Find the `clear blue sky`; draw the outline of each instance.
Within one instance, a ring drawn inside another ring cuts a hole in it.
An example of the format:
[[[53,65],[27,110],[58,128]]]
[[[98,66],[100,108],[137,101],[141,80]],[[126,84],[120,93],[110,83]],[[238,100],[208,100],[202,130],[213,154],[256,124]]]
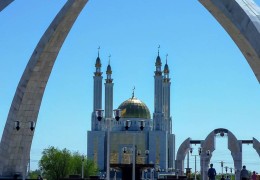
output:
[[[92,127],[90,122],[93,102],[93,77],[94,65],[97,54],[97,47],[101,46],[100,55],[104,72],[108,61],[108,57],[111,53],[111,64],[113,72],[114,86],[114,109],[122,102],[130,97],[133,86],[136,87],[136,96],[146,103],[152,114],[153,110],[153,98],[154,92],[153,85],[154,66],[158,45],[161,45],[160,56],[165,63],[165,55],[169,53],[168,60],[172,80],[171,93],[171,114],[173,118],[173,131],[176,135],[176,151],[181,143],[190,136],[193,140],[204,139],[213,130],[217,128],[226,128],[233,132],[239,139],[250,139],[254,137],[260,140],[259,130],[260,104],[260,86],[244,57],[231,39],[219,24],[197,0],[185,0],[177,1],[167,0],[161,1],[157,0],[125,1],[118,0],[106,1],[96,0],[88,3],[76,22],[61,50],[46,88],[39,115],[31,152],[31,164],[33,169],[37,168],[37,162],[40,158],[43,149],[51,145],[87,154],[87,132]],[[8,112],[18,83],[28,61],[36,45],[44,32],[66,0],[27,0],[26,3],[17,0],[0,13],[0,56],[0,131],[3,131]],[[217,162],[224,160],[227,166],[232,166],[231,154],[224,145],[228,140],[217,138],[217,151],[214,151],[212,160],[218,171],[220,166]],[[260,159],[250,144],[249,146],[243,146],[244,163],[251,170],[255,170],[260,173]],[[194,163],[193,156],[190,163]]]

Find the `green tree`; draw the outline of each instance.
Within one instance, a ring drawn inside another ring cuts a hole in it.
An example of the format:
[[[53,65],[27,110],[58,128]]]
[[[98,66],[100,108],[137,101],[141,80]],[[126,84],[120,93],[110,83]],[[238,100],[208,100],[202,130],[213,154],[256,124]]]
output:
[[[43,171],[43,177],[48,179],[49,180],[59,180],[57,179],[68,177],[68,175],[81,175],[82,171],[82,166],[83,164],[84,172],[84,177],[88,177],[91,175],[95,175],[98,173],[98,169],[94,161],[90,160],[87,159],[86,156],[82,156],[80,153],[76,152],[72,154],[69,150],[65,149],[61,150],[58,149],[53,147],[49,147],[42,152],[42,157],[39,163],[40,169],[44,170]]]
[[[82,156],[80,153],[76,152],[75,154],[74,152],[71,158],[70,169],[70,174],[81,174],[82,172],[82,164],[83,162],[84,173],[84,177],[88,177],[92,175],[96,175],[98,173],[98,169],[96,165],[93,160],[88,160],[86,156]]]
[[[28,172],[30,173],[29,174],[30,179],[37,179],[40,174],[41,176],[41,171],[37,169],[33,171]]]
[[[53,180],[58,180],[67,176],[68,176],[69,172],[70,161],[71,157],[71,152],[66,149],[60,150],[56,148],[52,147],[47,148],[49,149],[44,149],[44,151],[42,153],[42,157],[39,163],[39,165],[43,170],[43,176],[48,179]]]
[[[85,164],[85,170],[84,170],[86,177],[92,176],[93,175],[97,175],[98,173],[98,168],[96,164],[95,164],[93,160],[88,160],[88,158],[85,162],[86,166]]]
[[[73,154],[70,161],[70,174],[81,174],[82,168],[82,155],[81,155],[77,152],[75,153],[73,153]],[[85,157],[84,158],[85,160]],[[84,164],[84,161],[83,162]]]

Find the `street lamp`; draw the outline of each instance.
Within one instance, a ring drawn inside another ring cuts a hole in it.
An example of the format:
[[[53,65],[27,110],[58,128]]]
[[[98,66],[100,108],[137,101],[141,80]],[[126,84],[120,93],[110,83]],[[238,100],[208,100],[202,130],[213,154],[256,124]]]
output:
[[[221,163],[222,174],[223,176],[223,169],[224,165],[223,167],[224,163],[223,161],[219,162]]]
[[[230,179],[232,180],[232,172],[233,168],[230,168]]]
[[[225,165],[226,177],[227,175],[228,167],[226,166]]]
[[[14,127],[18,132],[21,128],[21,122],[19,121],[14,121]],[[35,128],[35,122],[33,121],[29,121],[29,128],[32,132]]]
[[[193,149],[194,148],[190,148],[190,150],[191,156],[195,156],[195,180],[197,179],[197,161],[196,163],[197,156],[200,156],[202,151],[202,150],[201,146],[199,149],[198,147],[198,155],[192,155]]]
[[[106,175],[106,179],[109,180],[110,178],[110,136],[111,120],[113,119],[109,118],[104,119],[106,120],[107,124],[107,129],[106,127],[107,131],[107,164]],[[98,121],[100,121],[104,118],[103,117],[104,110],[101,109],[97,109],[96,112],[96,116]],[[117,120],[115,121],[119,121],[119,120],[121,116],[121,110],[119,109],[115,109],[114,111],[113,109],[115,119]]]
[[[42,178],[43,174],[43,167],[41,165],[40,170],[40,175]]]
[[[124,123],[125,130],[128,130],[129,129],[131,125],[131,121],[130,120],[126,120]]]
[[[84,179],[84,155],[82,155],[82,179]]]
[[[206,153],[208,157],[210,154],[210,150],[207,150]]]
[[[155,169],[153,168],[151,168],[150,174],[151,180],[154,180],[154,173]]]

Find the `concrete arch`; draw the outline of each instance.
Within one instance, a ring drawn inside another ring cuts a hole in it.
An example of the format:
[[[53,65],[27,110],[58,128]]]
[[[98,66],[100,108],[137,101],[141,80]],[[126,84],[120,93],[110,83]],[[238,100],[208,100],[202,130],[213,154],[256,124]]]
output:
[[[207,10],[211,13],[227,32],[236,44],[246,59],[254,73],[258,81],[260,82],[260,8],[251,0],[199,0],[202,5],[204,5]]]
[[[220,23],[230,36],[237,45],[241,51],[248,62],[256,77],[260,83],[260,17],[260,8],[251,0],[198,0],[216,19]],[[0,0],[0,12],[11,3],[15,0]]]
[[[242,145],[241,141],[238,141],[234,134],[226,129],[222,128],[218,128],[220,129],[216,129],[210,133],[202,143],[201,164],[201,168],[203,179],[207,179],[207,175],[208,165],[212,156],[212,152],[214,152],[215,148],[215,139],[216,135],[225,136],[225,134],[228,138],[228,148],[231,152],[231,155],[234,161],[234,165],[235,169],[240,170],[242,166]],[[241,178],[239,177],[240,173],[236,173],[236,179],[237,179]],[[207,152],[209,149],[210,153],[208,156]]]
[[[10,108],[7,120],[2,137],[0,148],[0,175],[5,176],[9,176],[16,172],[25,173],[25,168],[27,164],[33,137],[33,132],[29,130],[29,126],[28,123],[32,121],[36,123],[44,91],[57,56],[71,28],[88,0],[68,0],[52,22],[40,40],[35,49],[27,65],[18,85],[17,89]],[[14,121],[20,121],[21,129],[18,131],[14,130]]]
[[[178,150],[177,152],[176,161],[175,169],[177,170],[178,168],[179,174],[180,175],[184,175],[184,162],[186,154],[189,152],[190,148],[190,140],[192,139],[188,138],[181,144],[181,145]]]
[[[260,158],[260,143],[257,139],[253,138],[253,148],[255,149],[259,156]]]
[[[12,3],[14,0],[1,0],[0,3],[0,12],[5,9],[8,5]]]

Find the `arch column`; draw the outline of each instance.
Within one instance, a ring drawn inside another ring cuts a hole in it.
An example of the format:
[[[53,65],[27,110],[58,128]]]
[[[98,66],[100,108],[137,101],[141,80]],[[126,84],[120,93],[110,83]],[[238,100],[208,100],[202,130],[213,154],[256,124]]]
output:
[[[201,142],[202,151],[201,156],[201,172],[202,178],[203,180],[207,180],[208,179],[208,175],[207,173],[209,165],[210,160],[212,156],[212,153],[215,149],[215,133],[213,130],[206,138],[205,140]],[[210,153],[208,156],[207,152],[209,149]]]
[[[259,156],[260,158],[260,143],[257,139],[253,138],[253,148],[255,149]]]
[[[11,176],[16,172],[21,172],[24,176],[25,169],[28,163],[31,145],[34,133],[30,131],[28,124],[30,122],[36,123],[43,95],[51,72],[58,54],[71,28],[88,0],[68,0],[52,22],[40,40],[32,54],[18,85],[9,112],[2,137],[0,147],[0,175],[7,176]],[[14,128],[14,121],[20,121],[21,128],[18,132]]]
[[[228,134],[228,148],[231,152],[231,156],[232,156],[234,162],[235,174],[235,180],[240,180],[240,172],[242,165],[242,142],[237,140],[237,139],[234,134],[229,131]]]
[[[240,180],[240,173],[242,165],[242,152],[240,153],[231,153],[232,156],[234,161],[235,175],[235,180]]]
[[[181,145],[178,150],[175,163],[175,167],[176,171],[178,168],[179,172],[179,175],[184,175],[184,163],[185,157],[188,152],[190,148],[190,138],[187,138]]]
[[[208,173],[209,163],[212,155],[208,155],[207,156],[206,151],[202,151],[200,163],[201,165],[201,175],[203,180],[207,180],[208,179],[208,175],[207,171]]]
[[[5,9],[8,5],[12,3],[14,0],[0,0],[0,12]]]

